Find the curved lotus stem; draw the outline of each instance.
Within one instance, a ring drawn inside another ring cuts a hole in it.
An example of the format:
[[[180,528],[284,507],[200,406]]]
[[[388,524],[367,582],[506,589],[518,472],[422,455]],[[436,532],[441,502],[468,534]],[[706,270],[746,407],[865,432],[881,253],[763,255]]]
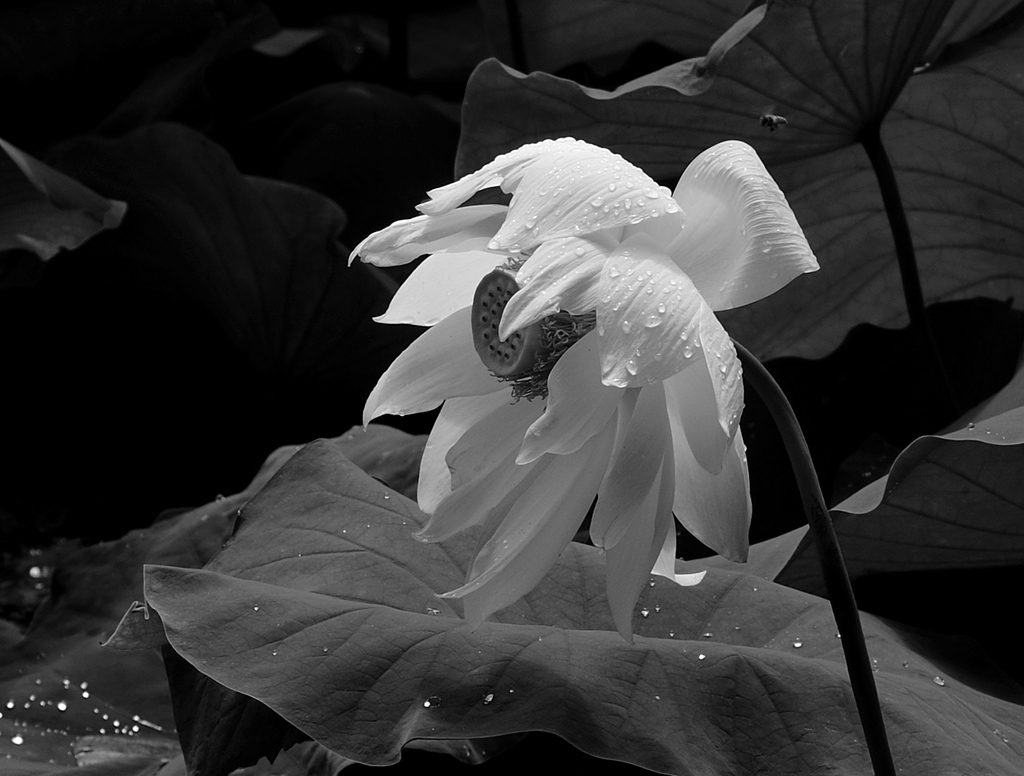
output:
[[[745,347],[733,340],[744,369],[744,376],[764,401],[780,432],[794,470],[811,533],[815,542],[829,598],[840,634],[853,692],[876,776],[896,776],[855,598],[828,509],[818,481],[808,447],[794,412],[784,393],[765,368]]]

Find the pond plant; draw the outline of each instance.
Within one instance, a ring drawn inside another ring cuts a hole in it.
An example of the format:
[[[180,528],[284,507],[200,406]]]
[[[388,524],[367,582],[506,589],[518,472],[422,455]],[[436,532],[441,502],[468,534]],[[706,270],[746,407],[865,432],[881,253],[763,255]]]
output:
[[[0,754],[16,773],[162,774],[319,776],[362,765],[425,768],[414,749],[493,771],[614,759],[623,771],[683,774],[1003,774],[1024,772],[1024,692],[1011,603],[1024,569],[1024,379],[1017,370],[1024,339],[1019,262],[1024,251],[1024,4],[1007,0],[778,0],[774,2],[452,3],[421,13],[452,24],[451,44],[484,24],[503,57],[480,60],[457,93],[458,123],[416,98],[415,13],[390,12],[390,49],[369,65],[382,28],[362,13],[327,18],[258,4],[182,3],[177,12],[127,18],[114,0],[88,11],[67,0],[80,31],[27,6],[0,19],[22,57],[40,29],[95,42],[89,71],[51,56],[49,77],[8,75],[15,98],[45,83],[67,102],[113,50],[147,63],[54,128],[46,108],[0,120],[0,314],[27,333],[3,354],[25,376],[12,407],[55,408],[50,428],[31,410],[11,426],[3,507],[16,517],[6,533],[33,550],[3,556],[51,585],[32,621],[0,631]],[[69,409],[59,364],[87,364],[68,341],[110,367]],[[81,518],[77,534],[97,544],[56,551],[72,522],[45,531],[43,491],[66,479],[54,500]],[[137,419],[103,396],[123,384],[143,392],[156,445],[139,444]],[[68,458],[40,441],[51,427],[102,440],[99,455]],[[115,460],[131,486],[128,510],[89,493]],[[130,512],[237,494],[133,524]],[[143,54],[127,41],[142,32],[165,52]],[[78,417],[84,405],[105,410],[103,423]],[[196,482],[177,483],[188,457]]]

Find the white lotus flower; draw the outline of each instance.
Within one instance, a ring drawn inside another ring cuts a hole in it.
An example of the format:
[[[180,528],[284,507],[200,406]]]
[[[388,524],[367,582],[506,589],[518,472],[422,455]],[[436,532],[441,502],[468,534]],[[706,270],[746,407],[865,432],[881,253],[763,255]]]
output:
[[[734,561],[746,558],[750,512],[747,460],[738,422],[743,403],[741,369],[732,342],[713,312],[760,300],[818,265],[784,196],[749,145],[734,141],[718,144],[692,161],[672,193],[616,154],[572,138],[526,144],[456,182],[431,191],[416,218],[397,222],[365,239],[352,254],[380,266],[401,264],[430,253],[401,286],[380,322],[430,326],[384,373],[363,409],[365,423],[381,415],[417,413],[443,405],[427,443],[420,470],[418,502],[431,519],[418,536],[428,542],[444,539],[472,526],[481,526],[480,548],[464,585],[443,595],[463,599],[466,619],[475,625],[529,591],[542,578],[577,531],[596,497],[590,537],[606,554],[608,596],[616,627],[628,639],[639,590],[652,572],[693,585],[702,575],[674,575],[675,519],[704,543]],[[510,205],[463,205],[472,195],[494,185],[512,194]]]

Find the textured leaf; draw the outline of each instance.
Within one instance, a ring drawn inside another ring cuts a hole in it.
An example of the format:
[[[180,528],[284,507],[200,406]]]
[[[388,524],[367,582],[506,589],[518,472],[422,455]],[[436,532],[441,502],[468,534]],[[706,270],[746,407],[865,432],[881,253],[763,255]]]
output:
[[[74,180],[0,139],[0,253],[14,249],[30,250],[45,261],[61,250],[75,248],[100,231],[115,228],[120,224],[126,209],[125,203],[106,199]]]
[[[823,600],[746,575],[712,571],[700,586],[684,589],[659,578],[642,592],[632,646],[615,634],[605,595],[603,560],[596,549],[572,544],[539,588],[473,632],[438,593],[462,583],[474,546],[471,537],[439,545],[420,545],[410,535],[424,520],[413,504],[360,474],[329,442],[318,442],[299,451],[243,513],[243,524],[226,550],[201,571],[152,566],[146,571],[146,599],[160,614],[172,647],[198,670],[233,691],[256,698],[296,727],[345,757],[376,764],[395,762],[404,743],[414,738],[470,738],[526,730],[552,730],[590,754],[631,762],[662,773],[870,773],[830,609]],[[905,774],[1003,773],[1024,763],[1024,729],[1017,704],[1024,700],[1021,689],[990,673],[960,670],[955,654],[938,644],[865,616],[866,629],[898,769]]]
[[[681,3],[670,0],[629,0],[625,2],[604,0],[523,0],[517,4],[525,57],[530,70],[556,71],[570,64],[622,56],[640,44],[653,41],[673,51],[696,54],[708,48],[743,12],[748,3],[744,0],[721,0]],[[490,39],[498,57],[507,62],[513,61],[510,25],[506,4],[493,0],[479,3]]]
[[[900,454],[888,474],[834,507],[836,531],[852,578],[877,573],[1010,567],[1024,563],[1024,498],[1020,486],[1020,473],[1024,464],[1024,406],[943,435],[919,438]],[[823,588],[813,546],[805,537],[775,580],[808,592],[822,593]]]
[[[1024,98],[1024,75],[1016,65],[1024,54],[1024,37],[1016,11],[987,38],[912,78],[939,32],[950,3],[928,0],[893,3],[877,0],[841,4],[788,1],[772,3],[762,23],[724,57],[711,90],[692,98],[645,78],[603,94],[542,73],[523,76],[493,61],[482,63],[468,85],[458,172],[472,170],[499,153],[538,138],[570,134],[614,149],[658,178],[673,184],[687,163],[701,150],[727,137],[751,142],[786,193],[822,265],[822,271],[802,277],[765,301],[722,317],[732,333],[765,358],[788,354],[819,357],[832,350],[855,323],[903,324],[904,304],[891,238],[876,180],[858,140],[885,118],[881,132],[894,165],[916,243],[926,297],[931,301],[978,294],[1022,298],[1020,257],[1024,252],[1024,205],[1018,193],[1024,189]],[[962,13],[941,34],[946,42],[976,29],[1003,7],[986,5],[977,18]],[[760,124],[762,113],[784,116],[788,123],[773,133]]]

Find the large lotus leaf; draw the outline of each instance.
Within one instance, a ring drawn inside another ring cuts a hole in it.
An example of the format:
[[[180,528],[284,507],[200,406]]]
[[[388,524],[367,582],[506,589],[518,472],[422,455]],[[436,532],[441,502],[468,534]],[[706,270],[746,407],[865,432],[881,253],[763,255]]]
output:
[[[507,4],[492,0],[479,3],[491,44],[497,56],[504,61],[513,62],[512,26],[518,23],[528,69],[554,72],[567,65],[622,56],[640,44],[653,41],[676,52],[696,52],[707,49],[742,12],[748,4],[745,0],[703,0],[699,2],[678,3],[671,0],[628,0],[622,3],[603,0],[523,0],[517,4],[518,19],[509,19]]]
[[[297,445],[274,451],[245,491],[161,520],[149,528],[135,530],[120,539],[80,548],[57,561],[50,595],[39,608],[24,639],[12,634],[0,648],[0,758],[7,758],[3,773],[56,772],[55,765],[91,766],[96,774],[153,773],[153,765],[180,751],[175,738],[164,669],[157,653],[133,650],[151,639],[150,626],[159,622],[131,604],[143,598],[142,569],[147,562],[199,568],[210,560],[232,533],[238,511],[300,449]],[[384,426],[353,429],[335,442],[366,473],[414,490],[419,455],[425,440]],[[301,773],[299,760],[322,764],[326,771],[337,759],[311,746],[292,753],[294,773]],[[129,607],[116,639],[100,644],[111,635]],[[132,651],[124,651],[128,639],[134,640]],[[286,773],[284,764],[278,764],[277,773]]]
[[[1015,567],[1024,561],[1024,498],[1020,486],[1020,473],[1024,464],[1024,408],[1018,408],[943,435],[922,437],[903,450],[887,474],[833,508],[836,529],[852,578],[889,572]],[[811,592],[823,592],[813,546],[806,537],[774,577],[778,582]]]
[[[0,138],[0,253],[16,249],[32,251],[43,260],[49,259],[62,249],[74,249],[103,229],[117,228],[123,218],[126,206],[124,202],[106,199],[75,180],[57,171]]]
[[[445,544],[420,545],[410,534],[425,520],[415,505],[363,475],[328,441],[303,447],[246,509],[233,542],[202,571],[150,565],[146,573],[146,601],[159,613],[170,645],[196,669],[228,689],[256,698],[300,729],[343,756],[378,765],[396,761],[405,742],[419,738],[470,738],[528,730],[551,730],[590,754],[631,762],[659,772],[760,774],[815,773],[867,774],[870,770],[829,605],[823,600],[746,575],[712,571],[700,586],[685,589],[653,577],[638,603],[633,645],[615,634],[605,594],[603,559],[596,549],[572,543],[539,588],[472,632],[453,603],[435,596],[462,583],[474,546],[471,536]],[[1024,764],[1024,729],[1019,712],[1024,693],[1004,678],[963,670],[951,653],[923,638],[865,616],[865,626],[897,766],[904,774],[1005,773]]]
[[[997,37],[980,36],[925,72],[911,75],[927,54],[946,16],[947,2],[863,0],[855,3],[771,3],[763,21],[720,62],[712,88],[696,96],[685,96],[674,86],[673,67],[606,93],[538,72],[526,77],[491,60],[481,64],[468,85],[458,172],[474,169],[498,153],[537,138],[570,134],[612,148],[666,183],[674,183],[687,163],[701,150],[725,138],[740,138],[754,145],[786,193],[823,267],[819,273],[802,277],[767,300],[724,317],[730,331],[765,358],[784,354],[822,356],[834,348],[847,330],[860,321],[898,326],[906,317],[891,237],[875,177],[858,140],[888,115],[881,127],[909,215],[928,300],[979,294],[1020,297],[1019,257],[1024,251],[1022,219],[1024,78],[1018,66],[1024,45],[1016,11]],[[941,32],[946,42],[976,29],[988,16],[963,15],[959,6],[957,19]],[[789,122],[774,133],[760,124],[761,113],[781,115]]]

